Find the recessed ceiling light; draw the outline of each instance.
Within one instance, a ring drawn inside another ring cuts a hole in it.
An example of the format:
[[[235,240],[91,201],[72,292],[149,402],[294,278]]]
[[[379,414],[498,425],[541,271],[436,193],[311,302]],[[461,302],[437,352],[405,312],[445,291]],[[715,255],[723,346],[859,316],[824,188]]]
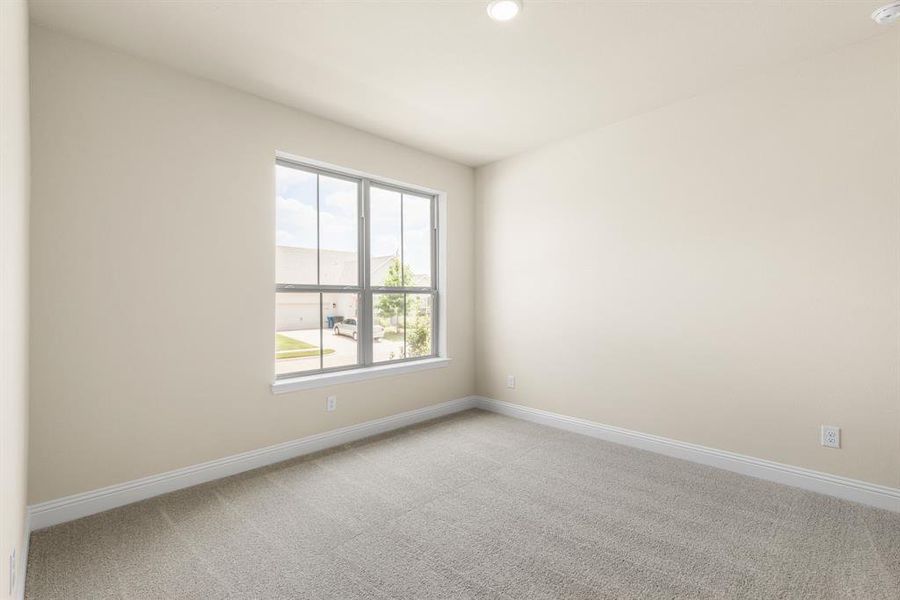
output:
[[[871,15],[872,19],[879,24],[888,24],[896,20],[900,17],[900,1],[896,2],[893,2],[875,10]]]
[[[516,17],[522,8],[521,0],[492,0],[487,7],[487,13],[493,20],[502,22],[508,21]]]

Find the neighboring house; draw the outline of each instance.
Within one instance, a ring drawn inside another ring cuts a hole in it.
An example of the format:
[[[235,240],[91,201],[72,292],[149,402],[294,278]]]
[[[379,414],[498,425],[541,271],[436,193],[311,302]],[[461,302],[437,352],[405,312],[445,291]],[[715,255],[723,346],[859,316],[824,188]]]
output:
[[[316,249],[282,246],[276,246],[276,282],[285,283],[304,283],[315,284],[317,253]],[[321,284],[350,285],[357,283],[358,268],[356,259],[357,255],[353,252],[328,250],[323,249],[318,253],[321,270],[320,274]],[[297,281],[297,277],[302,274],[311,276],[309,281]]]
[[[320,319],[318,293],[283,293],[276,295],[276,331],[314,329],[325,326],[328,316],[357,317],[357,296],[353,294],[323,294],[322,314]],[[317,253],[315,249],[281,246],[276,246],[276,282],[287,282],[296,281],[297,274],[315,274]],[[355,283],[358,270],[356,253],[342,251],[320,250],[321,282],[325,284],[350,285]],[[383,283],[392,261],[400,257],[398,253],[393,255],[374,257],[371,271],[374,283]],[[429,284],[427,275],[416,275],[413,285],[425,286]]]
[[[371,270],[371,274],[374,285],[383,284],[391,264],[394,260],[399,259],[399,251],[393,255],[373,258],[373,262]],[[431,284],[430,279],[428,274],[414,273],[412,282],[408,284],[409,286],[427,287]]]

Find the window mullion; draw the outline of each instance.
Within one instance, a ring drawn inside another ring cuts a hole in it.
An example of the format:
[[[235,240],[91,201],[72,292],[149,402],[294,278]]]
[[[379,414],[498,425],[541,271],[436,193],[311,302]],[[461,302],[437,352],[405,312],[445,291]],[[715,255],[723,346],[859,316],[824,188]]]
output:
[[[439,278],[437,254],[438,242],[438,225],[437,196],[431,196],[431,286],[433,290],[432,297],[432,326],[431,330],[432,350],[432,356],[437,355],[438,351],[438,337],[439,333],[438,322],[439,318],[438,297],[437,291]]]
[[[283,293],[300,293],[307,292],[312,293],[316,292],[329,293],[358,293],[362,292],[362,288],[357,286],[346,286],[312,285],[276,284],[276,292]]]
[[[316,173],[316,266],[317,276],[316,281],[317,285],[321,285],[321,229],[320,224],[321,220],[320,215],[320,175]]]
[[[373,362],[373,334],[374,322],[372,302],[372,296],[369,290],[371,283],[371,261],[369,256],[370,250],[370,181],[364,178],[361,183],[361,202],[360,213],[362,217],[362,223],[360,239],[361,273],[362,292],[360,296],[359,325],[361,332],[359,339],[362,366],[370,366]]]
[[[406,272],[404,258],[405,260],[404,252],[405,248],[404,231],[404,194],[400,193],[400,198],[400,275],[401,286],[406,286]]]
[[[316,173],[316,255],[317,285],[321,286],[321,224],[320,175]],[[318,295],[319,303],[319,317],[318,321],[319,339],[319,371],[324,370],[324,338],[322,326],[323,324],[323,293],[320,291]]]

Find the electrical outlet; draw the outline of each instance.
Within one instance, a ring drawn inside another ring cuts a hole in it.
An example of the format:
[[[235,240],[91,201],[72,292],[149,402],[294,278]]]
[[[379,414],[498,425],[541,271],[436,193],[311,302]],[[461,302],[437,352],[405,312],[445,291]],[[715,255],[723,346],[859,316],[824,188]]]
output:
[[[336,410],[336,406],[337,398],[336,396],[328,396],[326,400],[326,410],[330,412]]]
[[[823,425],[821,428],[821,446],[838,449],[841,447],[840,438],[840,428],[835,426],[829,426]]]
[[[510,389],[515,389],[516,385],[515,375],[508,375],[507,378],[506,387]]]

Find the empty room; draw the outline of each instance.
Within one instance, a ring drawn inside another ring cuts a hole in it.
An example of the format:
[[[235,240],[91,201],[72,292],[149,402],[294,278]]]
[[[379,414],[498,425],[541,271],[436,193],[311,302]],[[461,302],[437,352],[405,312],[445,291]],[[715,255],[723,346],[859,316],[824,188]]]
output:
[[[19,600],[532,600],[811,599],[900,600],[900,0],[0,0],[0,394],[0,598]]]

